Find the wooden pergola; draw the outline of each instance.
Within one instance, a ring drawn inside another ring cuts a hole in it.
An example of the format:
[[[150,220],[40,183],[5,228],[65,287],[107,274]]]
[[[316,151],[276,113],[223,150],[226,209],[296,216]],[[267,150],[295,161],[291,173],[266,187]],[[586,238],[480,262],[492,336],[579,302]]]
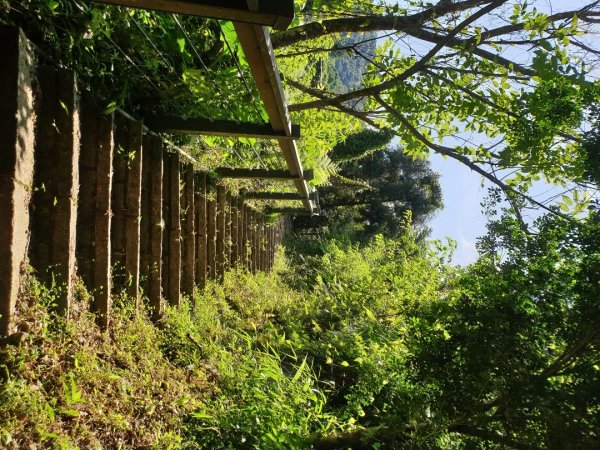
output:
[[[311,177],[303,169],[295,141],[300,135],[299,127],[291,123],[288,109],[267,25],[280,30],[289,26],[294,16],[293,0],[99,0],[95,0],[100,2],[130,7],[223,19],[232,21],[269,119],[269,124],[255,124],[172,117],[155,117],[150,120],[154,130],[175,133],[254,137],[276,139],[284,157],[287,167],[286,171],[272,171],[278,179],[292,179],[298,195],[292,199],[301,201],[304,209],[309,215],[320,212],[317,202],[319,197],[310,192],[307,181]],[[268,171],[263,171],[261,177],[268,178]],[[238,169],[242,172],[250,169]]]

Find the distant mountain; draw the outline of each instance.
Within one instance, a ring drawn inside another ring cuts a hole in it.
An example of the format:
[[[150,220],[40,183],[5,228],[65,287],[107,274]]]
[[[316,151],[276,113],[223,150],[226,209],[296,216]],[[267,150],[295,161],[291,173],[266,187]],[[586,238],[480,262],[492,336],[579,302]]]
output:
[[[330,76],[331,88],[337,92],[342,93],[362,87],[363,83],[363,77],[369,62],[351,49],[345,51],[340,51],[332,53],[329,63],[330,65]],[[356,50],[369,58],[374,58],[377,43],[375,31],[367,33],[354,33],[348,34],[339,39],[335,46],[342,48],[352,46],[356,46]]]

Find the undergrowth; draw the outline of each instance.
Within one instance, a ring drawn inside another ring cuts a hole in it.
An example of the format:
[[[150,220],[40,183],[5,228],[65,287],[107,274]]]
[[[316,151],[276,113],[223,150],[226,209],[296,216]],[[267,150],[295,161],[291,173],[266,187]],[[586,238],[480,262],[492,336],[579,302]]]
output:
[[[242,448],[246,447],[287,448],[301,446],[316,424],[320,424],[324,396],[315,386],[315,377],[307,363],[292,355],[280,355],[276,349],[277,340],[285,339],[274,324],[282,310],[301,301],[300,295],[284,285],[277,273],[252,275],[244,272],[228,273],[222,286],[211,282],[205,291],[185,300],[181,309],[168,309],[161,323],[153,324],[144,310],[135,314],[131,301],[125,297],[118,297],[109,332],[101,332],[89,310],[90,296],[82,285],[78,286],[69,321],[53,314],[58,288],[44,286],[31,274],[27,275],[18,304],[17,343],[0,347],[0,447],[12,449],[31,448],[83,449],[94,448]]]

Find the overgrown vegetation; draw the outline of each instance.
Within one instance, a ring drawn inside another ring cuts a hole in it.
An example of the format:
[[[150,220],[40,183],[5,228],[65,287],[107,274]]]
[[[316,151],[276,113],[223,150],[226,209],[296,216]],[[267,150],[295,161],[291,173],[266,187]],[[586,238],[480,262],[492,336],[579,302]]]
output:
[[[489,236],[481,241],[482,259],[468,269],[456,269],[446,263],[451,247],[419,245],[407,221],[401,237],[393,240],[380,236],[364,247],[328,242],[322,256],[298,258],[291,266],[280,253],[275,270],[268,274],[228,273],[223,285],[211,284],[180,310],[169,310],[163,322],[154,327],[143,313],[134,315],[125,298],[117,310],[113,327],[108,335],[100,333],[86,310],[86,292],[81,289],[72,321],[59,320],[50,314],[54,290],[42,287],[30,277],[20,303],[20,344],[3,346],[0,394],[1,440],[7,448],[22,448],[32,442],[54,448],[258,448],[265,449],[314,448],[594,448],[599,444],[598,415],[600,372],[598,368],[600,253],[596,218],[575,229],[557,218],[541,217],[535,237],[524,233],[513,218],[501,217],[491,223]]]

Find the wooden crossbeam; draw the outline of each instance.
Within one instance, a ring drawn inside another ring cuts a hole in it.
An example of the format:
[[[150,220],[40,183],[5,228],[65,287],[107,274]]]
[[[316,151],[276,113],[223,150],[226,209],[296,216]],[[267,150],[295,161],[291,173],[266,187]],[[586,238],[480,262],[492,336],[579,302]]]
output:
[[[248,199],[269,200],[304,200],[297,193],[287,192],[244,192],[244,197]],[[316,199],[316,192],[314,192],[309,194],[309,198],[312,200]]]
[[[100,3],[114,4],[123,6],[206,17],[242,22],[272,27],[277,30],[284,30],[288,28],[294,17],[294,9],[293,0],[260,0],[252,2],[256,7],[249,7],[247,0],[94,0]]]
[[[267,169],[228,168],[221,167],[216,169],[217,174],[222,178],[270,179],[295,180],[301,179],[296,175],[294,175],[287,170]],[[314,175],[313,170],[305,170],[303,173],[304,177],[300,180],[308,181],[313,179]]]
[[[274,213],[282,214],[286,214],[302,216],[311,216],[314,214],[302,208],[266,208],[265,211],[268,214],[276,214]]]
[[[300,139],[300,125],[292,124],[292,133],[289,137],[284,131],[275,130],[269,123],[255,123],[241,122],[229,120],[221,120],[202,118],[185,118],[173,116],[159,115],[145,118],[145,124],[151,129],[156,132],[162,132],[174,134],[199,135],[225,136],[230,137],[241,137],[265,139]]]

